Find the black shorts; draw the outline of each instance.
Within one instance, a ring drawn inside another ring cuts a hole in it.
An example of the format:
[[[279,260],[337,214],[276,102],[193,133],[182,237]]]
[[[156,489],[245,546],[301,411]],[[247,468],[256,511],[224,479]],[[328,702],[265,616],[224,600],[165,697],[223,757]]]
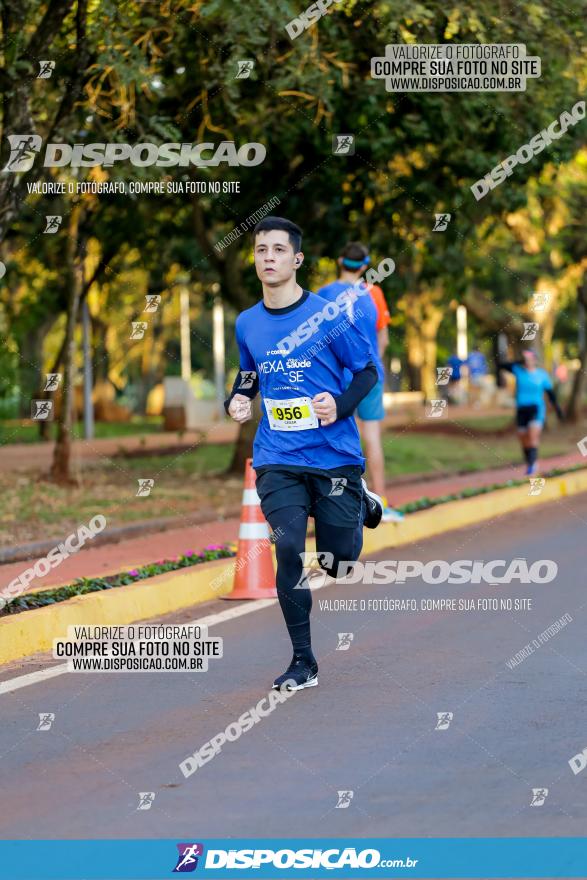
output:
[[[539,418],[538,407],[536,404],[532,405],[519,406],[516,411],[516,415],[517,427],[520,429],[525,429],[532,423],[542,424],[542,420]]]
[[[267,468],[260,468],[257,474],[256,488],[261,502],[261,510],[268,521],[272,513],[282,508],[295,507],[304,507],[309,515],[327,524],[344,528],[354,528],[363,523],[364,510],[363,493],[361,478],[363,469],[356,464],[322,471],[271,466]]]

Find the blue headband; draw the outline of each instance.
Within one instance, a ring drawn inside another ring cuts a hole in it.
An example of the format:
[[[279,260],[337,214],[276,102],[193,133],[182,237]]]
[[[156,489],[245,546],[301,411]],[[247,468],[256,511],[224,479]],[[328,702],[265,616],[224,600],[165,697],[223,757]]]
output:
[[[353,260],[343,257],[342,259],[342,263],[346,268],[357,269],[369,264],[370,260],[369,254],[364,259],[360,260]]]

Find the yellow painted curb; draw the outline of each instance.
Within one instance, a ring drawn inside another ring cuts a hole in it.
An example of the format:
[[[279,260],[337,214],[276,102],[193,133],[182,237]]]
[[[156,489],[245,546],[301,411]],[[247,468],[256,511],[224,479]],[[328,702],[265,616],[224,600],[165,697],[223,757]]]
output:
[[[122,587],[81,595],[56,604],[6,617],[0,618],[0,665],[35,653],[51,651],[54,639],[65,637],[69,625],[120,625],[154,618],[225,595],[232,587],[235,558],[230,558],[202,564],[187,569],[160,575]]]
[[[235,558],[202,564],[185,570],[164,574],[123,587],[87,594],[53,605],[7,617],[0,618],[0,665],[35,653],[51,651],[54,638],[65,637],[68,625],[116,625],[151,619],[225,595],[232,589]],[[540,495],[529,496],[529,484],[498,490],[466,499],[442,504],[409,516],[403,522],[382,524],[376,531],[364,530],[363,555],[424,540],[438,534],[494,518],[513,511],[556,500],[587,491],[587,469],[547,479]]]
[[[364,530],[363,554],[369,554],[426,539],[445,532],[465,527],[478,522],[489,520],[513,511],[556,500],[575,494],[587,491],[587,468],[576,472],[570,472],[557,477],[546,478],[544,486],[539,495],[529,495],[530,484],[496,490],[469,498],[441,504],[415,514],[408,515],[402,522],[381,524],[375,531]]]

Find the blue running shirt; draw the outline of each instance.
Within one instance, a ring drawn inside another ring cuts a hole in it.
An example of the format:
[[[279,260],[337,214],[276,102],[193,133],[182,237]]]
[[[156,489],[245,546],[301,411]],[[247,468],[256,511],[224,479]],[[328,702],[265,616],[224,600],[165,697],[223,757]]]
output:
[[[537,368],[530,371],[520,364],[516,363],[512,365],[511,370],[516,379],[516,404],[518,407],[535,405],[539,408],[537,416],[541,421],[545,421],[546,409],[544,397],[544,392],[553,388],[548,372],[541,368]]]
[[[253,451],[253,468],[269,465],[286,465],[330,469],[348,465],[364,465],[358,429],[352,416],[322,427],[313,412],[311,400],[319,392],[329,392],[335,397],[345,391],[344,367],[358,373],[372,360],[369,342],[361,331],[350,323],[343,307],[304,291],[298,305],[280,314],[270,312],[261,301],[238,316],[236,323],[236,338],[239,349],[241,370],[257,371],[262,402],[262,416],[255,437]]]
[[[385,378],[384,366],[379,354],[377,334],[377,308],[364,282],[359,282],[356,286],[359,293],[359,298],[347,307],[347,313],[356,325],[360,327],[369,342],[372,360],[376,367],[379,381],[383,382]],[[330,284],[320,288],[317,295],[328,300],[335,301],[339,294],[354,286],[347,282],[335,281]],[[350,381],[352,377],[348,372],[345,377]]]

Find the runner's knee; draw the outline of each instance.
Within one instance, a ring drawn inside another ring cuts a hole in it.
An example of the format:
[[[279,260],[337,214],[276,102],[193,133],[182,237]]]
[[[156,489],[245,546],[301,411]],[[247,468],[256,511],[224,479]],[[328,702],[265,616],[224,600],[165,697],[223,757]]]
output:
[[[298,577],[302,567],[302,560],[301,555],[305,549],[305,544],[307,521],[307,514],[303,508],[290,508],[278,511],[271,515],[270,522],[275,538],[275,551],[278,565],[287,570]]]
[[[278,536],[275,542],[276,553],[278,564],[283,564],[289,568],[299,564],[301,569],[302,563],[300,554],[304,551],[304,540],[300,540],[298,536],[290,531],[286,531]]]

